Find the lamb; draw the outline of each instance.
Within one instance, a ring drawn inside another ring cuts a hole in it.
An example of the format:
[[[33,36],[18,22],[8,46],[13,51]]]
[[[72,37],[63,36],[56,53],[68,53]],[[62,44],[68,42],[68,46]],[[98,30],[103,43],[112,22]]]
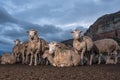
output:
[[[4,53],[2,57],[1,58],[1,64],[14,64],[16,61],[15,56],[14,56],[9,53]]]
[[[93,53],[92,55],[93,42],[91,38],[87,36],[83,36],[83,38],[81,35],[82,31],[81,31],[77,29],[71,32],[74,38],[73,42],[73,46],[79,53],[81,57],[81,65],[85,64],[83,62],[84,55],[86,55],[89,56],[90,60],[89,61],[89,65],[93,64],[92,63]],[[86,53],[87,54],[85,54],[85,53]]]
[[[114,55],[115,58],[114,63],[115,65],[117,62],[117,58],[118,52],[120,49],[118,44],[115,40],[111,39],[103,39],[95,41],[94,42],[94,52],[99,55],[98,62],[99,65],[101,63],[101,59],[102,53],[108,52],[107,53],[107,57],[106,64],[108,64],[110,59],[110,56]]]
[[[80,56],[77,51],[69,49],[65,49],[61,48],[61,44],[60,46],[59,44],[55,42],[51,42],[50,44],[49,42],[49,50],[47,51],[43,54],[43,58],[46,58],[47,57],[50,62],[53,66],[62,67],[76,66],[79,65],[80,60]],[[51,55],[55,54],[54,55],[54,56]]]
[[[30,64],[29,64],[31,67],[33,60],[33,56],[34,58],[34,65],[36,66],[38,63],[37,64],[38,60],[37,62],[38,58],[38,55],[42,56],[40,55],[43,54],[45,47],[46,44],[47,46],[47,42],[44,40],[39,38],[36,30],[32,29],[28,31],[27,32],[29,36],[28,49],[29,52],[27,54],[28,57],[28,54],[31,54],[30,59]]]

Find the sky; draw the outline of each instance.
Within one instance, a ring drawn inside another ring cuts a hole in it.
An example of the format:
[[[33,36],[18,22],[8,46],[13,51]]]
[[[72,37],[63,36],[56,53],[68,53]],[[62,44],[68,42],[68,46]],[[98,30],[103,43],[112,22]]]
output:
[[[71,39],[72,37],[73,36],[69,33],[73,30],[76,29],[76,28],[82,30],[84,33],[89,27],[89,26],[93,24],[97,19],[103,15],[112,13],[116,12],[120,10],[120,4],[119,6],[120,0],[0,0],[0,51],[9,52],[7,51],[12,51],[12,49],[14,45],[14,41],[15,39],[19,39],[23,42],[28,40],[28,34],[25,32],[28,31],[30,29],[36,29],[38,32],[39,36],[49,42],[52,41],[57,41],[59,42],[67,39]]]

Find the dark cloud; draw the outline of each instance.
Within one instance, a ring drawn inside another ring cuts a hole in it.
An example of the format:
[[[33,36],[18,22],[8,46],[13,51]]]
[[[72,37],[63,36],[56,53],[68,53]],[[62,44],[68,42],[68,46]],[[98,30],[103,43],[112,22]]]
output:
[[[16,1],[13,1],[11,3],[13,3],[14,4],[14,6],[17,6],[16,4],[19,4],[18,8],[19,8],[18,10],[16,9],[18,12],[13,14],[15,17],[18,18],[18,19],[23,20],[24,19],[25,21],[28,21],[28,22],[35,22],[36,23],[42,24],[42,20],[46,20],[46,22],[43,23],[47,23],[47,20],[48,20],[48,22],[50,22],[54,24],[55,23],[55,24],[68,24],[68,23],[73,23],[73,22],[81,22],[82,21],[93,23],[93,21],[95,21],[99,17],[104,14],[106,14],[106,13],[114,12],[120,10],[119,8],[120,6],[119,6],[120,1],[119,0],[75,0],[73,1],[73,0],[60,0],[59,2],[58,0],[52,0],[51,2],[50,0],[41,0],[40,3],[38,3],[39,0],[33,0],[33,1],[29,1],[29,0],[25,1],[25,2],[23,0],[20,3]],[[21,7],[22,9],[25,9],[21,11],[19,11],[19,9],[21,10]],[[26,7],[23,7],[23,5],[26,5]],[[24,4],[22,4],[24,2]],[[113,6],[115,7],[113,8]],[[37,20],[39,20],[37,21]],[[26,3],[26,4],[25,4]],[[14,11],[13,11],[14,12]],[[40,23],[39,23],[40,22]]]
[[[4,8],[0,8],[0,23],[13,22],[15,23],[16,21],[16,19],[15,19],[9,14],[8,13]]]
[[[9,45],[10,45],[12,44],[4,39],[1,39],[0,42],[0,44]]]
[[[14,43],[12,43],[7,39],[9,38],[2,38],[0,34],[0,54],[3,54],[3,52],[12,52],[13,44]],[[5,37],[4,34],[3,36]]]

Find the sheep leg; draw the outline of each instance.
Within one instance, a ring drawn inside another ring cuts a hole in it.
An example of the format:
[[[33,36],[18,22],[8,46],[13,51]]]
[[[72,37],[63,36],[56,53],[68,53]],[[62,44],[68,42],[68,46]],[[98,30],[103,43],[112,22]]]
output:
[[[46,58],[45,63],[47,65],[49,65],[49,62]]]
[[[90,55],[89,50],[85,56],[85,61],[86,59],[88,66],[90,62]]]
[[[28,61],[28,54],[26,54],[25,64],[26,63],[27,65]]]
[[[24,52],[22,55],[22,64],[26,63],[23,61],[25,61]]]
[[[41,54],[39,54],[39,64],[44,64],[44,59],[43,59]]]
[[[40,64],[43,64],[43,59],[41,55],[40,56]]]
[[[108,64],[110,59],[110,53],[108,53],[107,57],[106,64]]]
[[[16,63],[17,61],[17,56],[15,52],[14,57],[15,55]]]
[[[100,53],[99,52],[98,60],[98,64],[102,63],[101,62],[101,58],[102,54]]]
[[[85,54],[85,49],[83,49],[81,53],[81,57],[80,55],[81,59],[80,61],[81,65],[85,64],[83,62],[84,52]]]
[[[38,54],[38,63],[39,65],[41,61],[40,54]]]
[[[115,52],[115,57],[114,64],[117,64],[117,58],[118,60],[117,52]]]
[[[118,58],[116,54],[115,59],[115,63],[113,64],[117,64],[117,60]]]
[[[118,58],[116,54],[115,56],[115,60],[114,64],[117,64],[117,60]]]
[[[91,54],[90,57],[90,61],[89,65],[93,64],[92,63],[93,58],[93,54]]]
[[[16,58],[17,60],[18,63],[20,61],[19,56],[18,54]]]
[[[33,52],[31,55],[29,67],[30,66],[32,65],[33,57]]]
[[[34,66],[38,65],[37,64],[37,54],[34,54],[34,58],[35,62],[34,60]]]

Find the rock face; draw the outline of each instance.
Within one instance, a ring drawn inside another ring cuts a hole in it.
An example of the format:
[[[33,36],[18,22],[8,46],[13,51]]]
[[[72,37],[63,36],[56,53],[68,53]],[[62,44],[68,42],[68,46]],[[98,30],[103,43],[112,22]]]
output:
[[[73,39],[70,39],[60,42],[68,46],[73,47]]]
[[[94,40],[96,40],[106,38],[120,38],[120,11],[115,13],[109,14],[107,14],[101,17],[92,25],[90,27],[86,32],[85,35],[89,36]]]

